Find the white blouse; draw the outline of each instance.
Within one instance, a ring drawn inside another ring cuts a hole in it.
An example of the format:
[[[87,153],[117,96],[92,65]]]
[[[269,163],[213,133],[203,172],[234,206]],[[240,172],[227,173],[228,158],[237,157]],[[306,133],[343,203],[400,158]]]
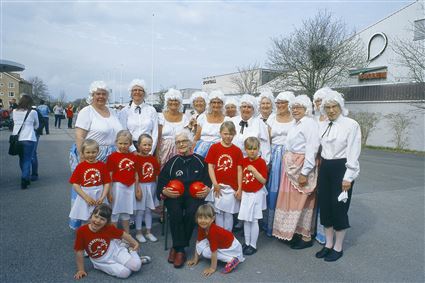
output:
[[[354,180],[359,174],[360,170],[359,161],[358,162],[361,150],[361,132],[359,124],[353,119],[341,115],[334,121],[332,121],[332,125],[328,129],[329,122],[320,124],[319,133],[322,136],[321,141],[322,148],[321,157],[327,160],[347,158],[347,161],[345,165],[347,169],[343,179],[350,182]]]
[[[153,153],[156,147],[158,140],[158,126],[159,120],[158,115],[154,107],[145,103],[138,105],[133,103],[124,107],[119,113],[119,117],[122,124],[124,128],[128,129],[132,135],[133,141],[137,141],[141,134],[148,134],[152,137],[153,141],[151,154]],[[136,107],[140,107],[140,110]]]
[[[75,126],[82,129],[88,131],[86,139],[92,139],[96,141],[100,146],[110,146],[115,144],[116,135],[123,127],[120,122],[117,116],[116,117],[116,112],[108,108],[110,116],[106,118],[102,116],[90,105],[83,108],[78,114]]]
[[[13,109],[13,118],[14,124],[13,131],[12,135],[17,135],[18,132],[21,127],[22,123],[23,124],[21,132],[20,131],[19,137],[19,141],[32,141],[36,142],[37,141],[35,133],[35,128],[36,130],[39,126],[38,116],[35,110],[31,110],[27,118],[24,123],[23,122],[27,112],[27,110],[19,110],[15,109],[14,111]]]
[[[275,115],[269,117],[266,123],[270,127],[271,139],[271,143],[275,145],[284,145],[286,141],[287,135],[289,128],[293,125],[295,120],[286,123],[280,122],[278,122]]]
[[[163,113],[159,113],[158,115],[159,121],[159,125],[162,125],[162,136],[161,134],[162,139],[174,139],[176,134],[180,132],[188,125],[189,121],[186,115],[181,116],[183,117],[181,121],[179,122],[170,122],[165,119]]]
[[[319,146],[319,136],[318,125],[316,121],[309,117],[305,116],[297,122],[293,123],[288,132],[286,142],[286,150],[294,153],[305,154],[305,158],[301,174],[308,175],[315,166],[315,161]]]
[[[209,123],[205,112],[198,117],[197,121],[198,125],[202,128],[201,133],[200,140],[208,142],[217,142],[221,139],[220,132],[220,127],[222,123]],[[223,121],[223,122],[229,120],[229,118],[225,117]]]
[[[270,160],[270,140],[267,126],[262,120],[257,117],[251,117],[247,122],[248,126],[244,128],[243,134],[240,133],[241,128],[240,123],[242,120],[241,116],[236,116],[229,119],[235,124],[236,130],[236,134],[233,140],[233,144],[234,144],[240,148],[245,156],[247,155],[244,148],[244,142],[246,138],[253,136],[259,138],[260,142],[260,155],[266,162],[268,164]]]

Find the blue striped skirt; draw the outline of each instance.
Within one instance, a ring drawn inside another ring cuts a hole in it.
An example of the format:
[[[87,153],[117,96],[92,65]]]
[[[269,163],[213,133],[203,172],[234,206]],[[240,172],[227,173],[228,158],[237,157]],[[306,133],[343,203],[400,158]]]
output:
[[[79,163],[80,159],[79,158],[77,149],[76,144],[73,144],[70,149],[69,157],[69,161],[71,172],[73,172]],[[116,150],[116,149],[115,145],[111,146],[99,146],[99,153],[96,159],[103,162],[106,162],[107,158],[110,154]],[[78,229],[82,224],[83,224],[81,220],[69,218],[69,227],[74,230]],[[71,207],[72,207],[75,200],[78,194],[77,194],[73,188],[72,186],[71,188]]]
[[[268,192],[267,199],[267,209],[265,210],[263,224],[263,228],[268,236],[272,236],[273,225],[275,212],[275,209],[278,196],[280,181],[282,174],[282,160],[285,149],[283,145],[278,145],[272,144],[271,157],[269,176],[266,188]]]

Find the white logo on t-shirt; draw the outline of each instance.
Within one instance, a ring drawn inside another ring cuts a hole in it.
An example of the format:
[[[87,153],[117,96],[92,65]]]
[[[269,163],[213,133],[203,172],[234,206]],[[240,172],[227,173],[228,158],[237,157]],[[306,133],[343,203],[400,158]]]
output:
[[[99,170],[95,168],[89,168],[84,172],[83,179],[83,186],[92,185],[94,185],[100,182],[101,180],[101,175]]]
[[[143,179],[146,179],[152,177],[154,170],[153,165],[149,162],[145,162],[147,163],[144,163],[142,167],[142,171]]]
[[[254,181],[254,177],[253,173],[249,171],[245,168],[243,171],[243,183],[246,184],[247,184]]]
[[[230,155],[226,154],[224,154],[220,156],[217,163],[217,171],[226,171],[231,168],[232,168],[233,164],[233,161]]]
[[[119,167],[120,171],[126,170],[127,171],[134,170],[134,162],[131,160],[127,158],[123,158],[119,163]]]

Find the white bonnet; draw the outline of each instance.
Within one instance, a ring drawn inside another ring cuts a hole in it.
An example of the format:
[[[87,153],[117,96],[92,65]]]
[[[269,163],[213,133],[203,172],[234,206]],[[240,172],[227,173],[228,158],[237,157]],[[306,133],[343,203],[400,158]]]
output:
[[[293,92],[289,91],[283,91],[285,92],[280,92],[275,99],[275,102],[280,101],[288,101],[288,103],[289,103],[295,99],[295,96]]]
[[[168,100],[178,100],[180,103],[180,107],[179,111],[182,112],[183,110],[183,100],[182,95],[180,91],[173,88],[171,88],[165,93],[164,98],[164,108],[167,109],[167,104]]]
[[[201,98],[206,102],[204,103],[208,104],[208,94],[205,92],[201,91],[198,91],[194,92],[191,96],[191,105],[193,108],[193,103],[197,98]]]
[[[319,89],[314,93],[313,98],[313,102],[314,102],[319,99],[323,99],[323,97],[329,92],[333,90],[328,87],[324,87]]]
[[[331,102],[335,102],[338,103],[341,109],[341,112],[343,116],[347,116],[348,114],[348,109],[345,108],[345,104],[343,94],[333,90],[329,89],[330,91],[326,93],[326,94],[322,99],[321,109],[322,113],[326,113],[324,112],[324,108],[325,104],[327,104]]]
[[[299,95],[295,97],[289,104],[290,109],[295,105],[299,105],[303,106],[306,110],[306,116],[311,116],[312,114],[312,103],[310,99],[307,95]],[[292,110],[291,111],[292,113]]]
[[[225,98],[224,93],[220,90],[215,90],[211,92],[208,96],[208,100],[210,101],[214,99],[219,99],[224,102],[225,102]]]
[[[99,89],[105,90],[105,91],[109,93],[109,89],[104,81],[93,81],[90,85],[89,90],[90,94],[92,94]]]
[[[239,104],[238,100],[234,97],[227,97],[225,101],[224,106],[231,104],[235,105],[237,108]]]
[[[274,96],[272,92],[273,91],[267,90],[266,91],[262,91],[258,97],[258,101],[259,105],[260,105],[263,98],[266,98],[270,100],[272,107],[273,113],[276,109],[274,101]]]
[[[146,85],[144,80],[138,79],[133,79],[130,83],[128,89],[128,90],[130,93],[133,88],[133,87],[138,86],[144,89],[146,93]]]
[[[248,104],[252,106],[254,110],[254,112],[253,116],[257,116],[258,110],[258,104],[256,99],[253,95],[247,94],[243,94],[239,101],[239,107],[241,107],[243,103],[244,104]]]

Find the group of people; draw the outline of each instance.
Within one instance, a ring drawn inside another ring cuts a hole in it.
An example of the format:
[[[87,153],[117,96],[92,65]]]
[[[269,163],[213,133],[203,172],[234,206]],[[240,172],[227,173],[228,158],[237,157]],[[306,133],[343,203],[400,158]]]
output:
[[[360,129],[356,121],[346,117],[343,95],[329,88],[319,89],[314,97],[314,112],[312,101],[305,95],[296,96],[290,91],[281,92],[275,98],[271,92],[261,93],[258,98],[245,93],[240,99],[228,98],[219,90],[210,93],[194,92],[191,100],[194,111],[188,115],[183,112],[183,96],[177,89],[169,89],[165,95],[163,112],[158,114],[153,107],[145,103],[146,87],[143,80],[135,79],[129,85],[131,102],[120,111],[110,110],[107,105],[110,90],[103,81],[95,81],[90,85],[89,105],[80,111],[75,124],[75,142],[70,151],[72,194],[72,206],[70,216],[70,228],[78,229],[75,245],[78,271],[74,277],[78,279],[86,275],[82,258],[85,250],[96,268],[114,276],[125,278],[151,260],[147,256],[137,257],[138,242],[157,241],[151,230],[153,209],[164,204],[167,213],[173,244],[167,260],[176,268],[184,266],[186,259],[185,248],[189,246],[194,228],[198,225],[198,235],[194,257],[186,263],[195,266],[201,257],[211,258],[211,264],[202,274],[209,276],[217,270],[217,261],[226,262],[223,272],[230,272],[248,256],[255,254],[260,228],[269,235],[287,241],[294,250],[312,247],[315,231],[323,231],[324,247],[314,255],[327,261],[337,261],[343,254],[343,242],[346,230],[349,226],[348,213],[354,180],[359,175]],[[243,224],[244,242],[242,246],[232,233],[235,221]],[[136,222],[136,240],[130,236],[129,221],[132,217]],[[36,120],[27,118],[24,123],[36,127]],[[176,181],[182,185],[183,193],[174,189]],[[191,190],[196,182],[199,186],[195,193]],[[23,122],[26,111],[19,111],[21,116]],[[124,231],[115,228],[119,221]],[[146,232],[142,232],[142,221],[146,226]],[[317,211],[320,222],[316,224]]]

